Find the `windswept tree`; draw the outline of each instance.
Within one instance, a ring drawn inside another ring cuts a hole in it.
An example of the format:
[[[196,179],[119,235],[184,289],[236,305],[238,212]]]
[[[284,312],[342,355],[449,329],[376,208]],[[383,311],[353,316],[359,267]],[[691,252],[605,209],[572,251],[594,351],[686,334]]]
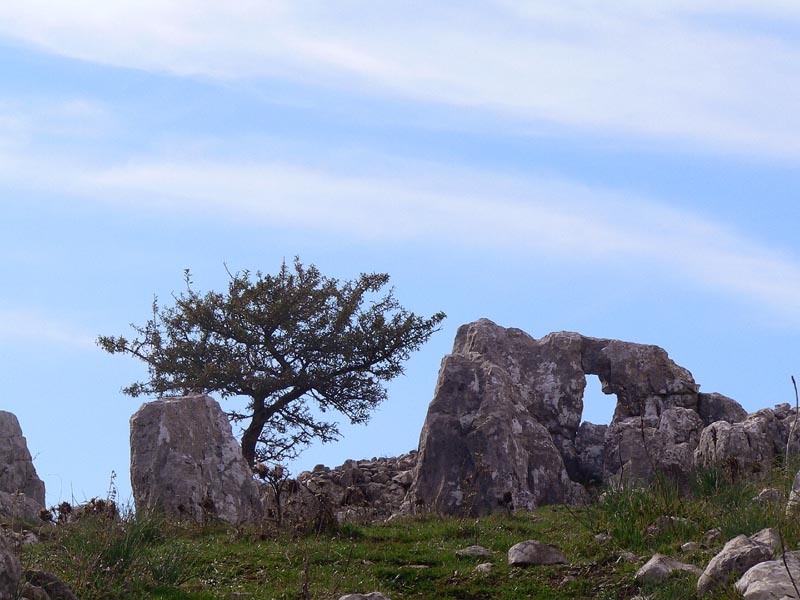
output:
[[[173,297],[175,306],[162,307],[154,299],[151,318],[142,326],[132,325],[136,337],[99,336],[97,344],[110,353],[128,354],[146,362],[150,379],[122,388],[129,396],[217,392],[221,397],[244,396],[250,398],[245,412],[229,411],[231,421],[243,424],[242,453],[251,466],[260,461],[279,462],[293,457],[313,440],[332,441],[341,435],[336,422],[325,417],[329,411],[336,411],[354,423],[366,423],[372,410],[388,396],[383,383],[403,374],[403,363],[439,329],[444,312],[425,319],[399,305],[391,289],[382,293],[390,277],[381,273],[366,274],[345,282],[323,276],[314,265],[306,267],[296,258],[291,266],[284,263],[276,275],[243,272],[230,275],[227,293],[209,292],[203,295],[194,290],[189,271],[185,271],[186,291]]]

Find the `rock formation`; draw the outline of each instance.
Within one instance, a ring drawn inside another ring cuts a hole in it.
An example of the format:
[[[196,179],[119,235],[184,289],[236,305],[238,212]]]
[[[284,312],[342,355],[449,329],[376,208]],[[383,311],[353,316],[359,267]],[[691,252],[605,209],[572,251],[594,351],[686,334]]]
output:
[[[26,440],[23,436],[17,417],[10,412],[0,411],[0,514],[36,518],[45,507],[45,486],[36,473]]]
[[[169,516],[201,522],[211,519],[219,519],[231,523],[251,522],[264,514],[262,495],[232,433],[230,423],[217,402],[207,395],[193,395],[184,397],[166,398],[146,403],[131,417],[131,478],[135,504],[137,512],[159,512]]]
[[[672,361],[664,350],[656,346],[593,338],[567,332],[552,333],[538,340],[518,329],[506,329],[484,319],[459,327],[452,353],[443,359],[436,388],[421,434],[417,466],[405,509],[419,508],[450,514],[478,514],[506,509],[531,509],[543,504],[579,502],[586,494],[581,484],[593,480],[646,479],[656,471],[682,473],[692,468],[703,428],[718,419],[741,420],[746,412],[734,401],[719,394],[701,394],[690,372]],[[598,375],[605,394],[616,394],[617,402],[613,419],[609,427],[581,423],[584,390],[587,374]]]

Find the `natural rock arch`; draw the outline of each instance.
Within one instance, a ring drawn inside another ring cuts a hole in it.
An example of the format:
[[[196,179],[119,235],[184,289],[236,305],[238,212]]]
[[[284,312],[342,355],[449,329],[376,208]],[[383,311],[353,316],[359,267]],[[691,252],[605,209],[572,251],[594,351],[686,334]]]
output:
[[[459,327],[452,353],[444,357],[436,388],[420,438],[418,462],[406,505],[447,513],[479,514],[504,508],[531,509],[542,504],[579,502],[586,496],[581,481],[627,477],[640,479],[649,477],[655,470],[676,471],[689,469],[705,421],[697,410],[704,396],[708,414],[718,411],[711,395],[701,394],[690,372],[670,359],[666,351],[656,346],[589,337],[573,332],[555,332],[536,340],[519,329],[501,327],[486,319]],[[597,375],[605,392],[618,397],[613,419],[609,427],[581,425],[586,375]]]

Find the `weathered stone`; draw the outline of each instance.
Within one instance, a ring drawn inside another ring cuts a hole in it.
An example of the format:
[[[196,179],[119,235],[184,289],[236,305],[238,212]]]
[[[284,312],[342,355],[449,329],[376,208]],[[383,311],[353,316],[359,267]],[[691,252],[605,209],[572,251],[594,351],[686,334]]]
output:
[[[579,480],[583,482],[603,482],[605,451],[605,439],[608,429],[608,425],[597,425],[587,422],[583,422],[577,432],[575,440],[575,449],[577,457],[577,470]]]
[[[787,515],[792,516],[797,516],[800,512],[800,472],[799,470],[793,481],[786,508]]]
[[[749,475],[768,472],[778,454],[785,450],[786,431],[784,426],[771,409],[763,409],[749,415],[745,420],[734,424],[723,421],[717,421],[704,429],[694,455],[696,465],[701,467],[722,466],[736,475]]]
[[[16,600],[21,576],[21,565],[15,553],[11,541],[4,535],[0,535],[0,600]]]
[[[508,563],[512,566],[529,566],[536,565],[567,564],[568,562],[566,558],[560,550],[554,546],[535,540],[528,540],[516,544],[511,547],[508,552]]]
[[[800,598],[794,584],[800,585],[800,552],[790,552],[774,560],[762,562],[749,569],[735,584],[736,590],[744,596],[744,600],[779,600]]]
[[[718,542],[722,539],[722,529],[718,527],[709,530],[704,533],[704,544],[707,546],[714,544]]]
[[[781,537],[778,531],[772,528],[766,528],[748,537],[752,541],[760,544],[770,549],[773,554],[780,551],[782,547]]]
[[[638,570],[635,576],[636,581],[643,584],[654,584],[659,583],[667,578],[677,571],[687,571],[698,576],[702,573],[701,569],[691,565],[683,563],[665,555],[661,554],[655,554],[647,563]]]
[[[131,417],[131,478],[136,509],[140,513],[157,512],[174,517],[200,522],[210,519],[218,519],[231,523],[253,522],[264,515],[261,491],[241,453],[241,449],[232,434],[230,423],[217,402],[207,395],[193,395],[184,397],[168,398],[146,403]]]
[[[656,471],[677,476],[690,470],[694,462],[694,451],[700,438],[703,425],[699,415],[693,410],[680,407],[672,407],[664,410],[657,416],[638,416],[612,421],[606,436],[605,461],[606,479],[619,482],[646,480]]]
[[[753,498],[753,501],[763,506],[767,506],[780,504],[784,499],[784,495],[782,491],[776,488],[766,488],[761,490],[757,496]]]
[[[696,551],[700,549],[700,544],[696,542],[687,542],[681,545],[680,549],[682,553],[691,553]]]
[[[739,577],[751,567],[759,563],[770,559],[773,553],[772,549],[763,544],[754,541],[743,535],[739,535],[727,542],[721,551],[711,559],[697,582],[697,592],[699,596],[704,595],[719,585],[724,583],[731,579]]]
[[[474,568],[473,572],[486,574],[491,572],[493,569],[493,563],[481,563]]]
[[[706,426],[718,421],[725,421],[731,423],[735,423],[743,421],[747,416],[747,412],[737,401],[718,393],[701,393],[698,394],[698,402],[697,411]]]
[[[364,594],[357,593],[353,594],[348,594],[339,598],[339,600],[392,600],[387,596],[380,592],[370,592],[372,593]]]
[[[459,328],[452,353],[444,358],[434,396],[420,437],[419,458],[408,500],[411,505],[438,512],[479,514],[506,509],[531,509],[543,504],[581,501],[586,495],[572,482],[626,476],[647,478],[656,470],[685,472],[693,466],[693,453],[704,423],[697,412],[699,388],[688,371],[672,362],[664,350],[654,346],[587,337],[569,332],[552,333],[538,340],[517,329],[506,329],[484,319]],[[587,424],[579,431],[587,373],[599,376],[604,392],[618,396],[614,419],[608,428]]]
[[[44,592],[49,600],[78,600],[69,587],[58,577],[50,573],[36,570],[25,570],[24,577],[27,583]]]
[[[466,548],[456,551],[456,555],[460,557],[491,557],[493,552],[481,546],[477,545],[473,545]]]
[[[0,411],[0,514],[11,516],[21,516],[36,519],[45,506],[45,485],[38,477],[25,439],[16,416],[8,411]]]

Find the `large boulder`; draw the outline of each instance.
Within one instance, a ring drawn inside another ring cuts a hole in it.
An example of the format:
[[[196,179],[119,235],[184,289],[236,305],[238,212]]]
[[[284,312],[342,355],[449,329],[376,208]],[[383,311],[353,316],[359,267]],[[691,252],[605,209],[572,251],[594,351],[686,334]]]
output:
[[[800,585],[800,552],[789,552],[774,560],[762,562],[749,569],[735,584],[735,589],[747,600],[787,600],[799,598],[796,585]]]
[[[720,421],[711,424],[703,430],[694,457],[696,465],[701,467],[720,466],[730,470],[735,475],[748,475],[764,473],[773,465],[777,456],[785,451],[787,431],[785,424],[772,409],[763,409],[749,415],[742,421],[735,423]]]
[[[572,332],[553,333],[537,340],[518,329],[505,329],[484,318],[458,329],[452,354],[444,357],[435,392],[420,437],[418,463],[406,504],[446,513],[483,513],[505,509],[530,509],[543,504],[582,501],[585,491],[575,483],[624,476],[649,477],[655,470],[686,471],[693,466],[693,454],[704,424],[698,412],[698,388],[689,371],[674,363],[663,349],[655,346],[586,337]],[[606,430],[588,426],[578,435],[587,373],[599,376],[604,393],[617,395],[617,403],[613,421]]]
[[[722,550],[711,559],[697,582],[697,596],[702,596],[718,586],[734,578],[738,578],[755,565],[771,559],[773,554],[773,549],[768,543],[761,543],[756,536],[748,537],[744,535],[738,535],[726,543]],[[759,533],[765,534],[766,530]]]
[[[45,508],[45,485],[39,478],[33,464],[26,440],[22,433],[17,417],[9,412],[0,410],[0,514],[10,516],[23,516],[29,518],[38,518],[40,511]]]
[[[144,404],[131,418],[131,479],[137,512],[156,512],[173,517],[201,522],[211,519],[218,519],[231,523],[239,523],[257,520],[264,515],[262,493],[241,453],[240,447],[232,434],[230,423],[217,402],[207,395],[191,395],[186,397],[165,398]]]

